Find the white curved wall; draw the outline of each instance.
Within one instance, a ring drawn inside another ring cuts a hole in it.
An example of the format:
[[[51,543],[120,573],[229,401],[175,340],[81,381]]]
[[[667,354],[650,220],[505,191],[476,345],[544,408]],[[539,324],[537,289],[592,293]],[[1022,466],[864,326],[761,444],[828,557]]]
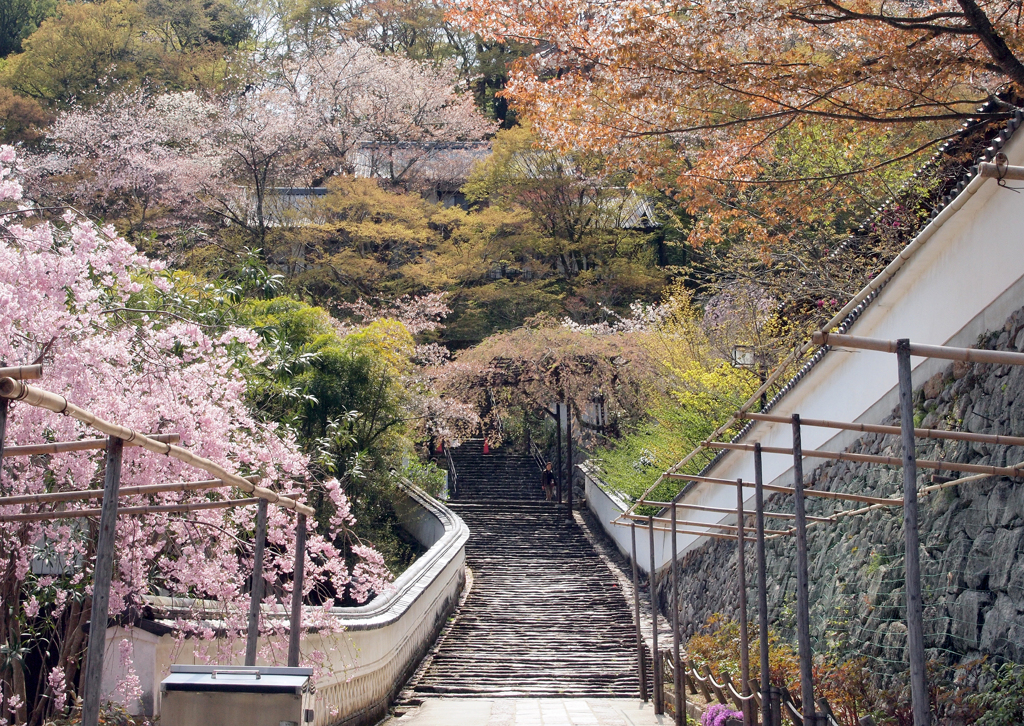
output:
[[[470,531],[458,516],[419,490],[409,486],[395,507],[406,529],[429,549],[395,581],[393,590],[358,608],[335,608],[330,612],[344,624],[346,630],[338,635],[305,634],[300,647],[305,657],[317,651],[326,659],[316,683],[316,726],[354,726],[377,722],[430,645],[456,604],[465,580],[465,545]],[[144,696],[127,706],[134,713],[159,713],[159,685],[171,665],[205,662],[205,654],[216,655],[216,662],[235,665],[243,662],[244,640],[220,638],[197,648],[191,640],[179,648],[172,634],[155,635],[140,628],[108,627],[103,686],[106,699],[124,701],[115,690],[125,675],[119,656],[119,642],[128,639],[134,644],[134,668]],[[273,641],[282,661],[287,651],[286,636]],[[169,598],[153,598],[155,605],[174,606]]]

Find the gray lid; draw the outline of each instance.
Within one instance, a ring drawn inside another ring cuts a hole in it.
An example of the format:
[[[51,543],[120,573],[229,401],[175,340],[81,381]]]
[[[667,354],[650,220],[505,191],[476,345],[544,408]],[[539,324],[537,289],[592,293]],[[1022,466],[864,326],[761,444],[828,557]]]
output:
[[[307,685],[313,670],[312,668],[295,668],[264,666],[204,666],[172,665],[170,675],[161,682],[161,691],[221,692],[266,693],[293,693],[299,695]]]

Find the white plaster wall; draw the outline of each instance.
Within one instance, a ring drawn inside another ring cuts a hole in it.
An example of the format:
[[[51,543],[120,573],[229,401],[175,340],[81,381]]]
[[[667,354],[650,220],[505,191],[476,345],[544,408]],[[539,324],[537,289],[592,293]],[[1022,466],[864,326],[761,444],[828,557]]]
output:
[[[434,538],[420,542],[431,547],[394,582],[394,589],[357,608],[333,608],[332,613],[346,628],[341,634],[308,633],[302,638],[301,649],[304,657],[318,651],[325,662],[317,683],[315,726],[375,722],[433,637],[455,603],[465,579],[465,545],[470,531],[459,517],[425,494],[410,489],[408,498],[398,502],[397,511],[409,520],[412,535]],[[126,637],[134,642],[136,671],[145,695],[142,700],[127,704],[133,713],[159,711],[159,685],[172,664],[195,664],[215,662],[236,666],[244,661],[244,639],[216,639],[202,645],[190,640],[178,648],[172,635],[156,636],[137,627],[130,629],[108,627],[103,682],[104,697],[119,702],[124,701],[115,690],[126,674],[119,658],[118,643]],[[287,654],[287,635],[272,639],[279,666]],[[264,616],[288,618],[286,613],[264,610]]]
[[[852,335],[886,339],[908,338],[917,343],[970,347],[983,332],[1000,328],[1011,313],[1024,305],[1024,200],[1019,192],[1000,187],[991,178],[947,221],[894,276],[848,332]],[[771,413],[779,416],[799,413],[802,417],[875,423],[891,412],[897,402],[897,373],[895,355],[868,351],[831,350]],[[844,450],[859,434],[822,428],[802,427],[803,449]],[[730,452],[707,474],[722,479],[753,481],[753,456],[746,452]],[[735,488],[697,483],[682,500],[689,503],[736,508]],[[757,422],[743,440],[746,444],[760,441],[765,446],[792,447],[791,425]],[[765,482],[792,485],[792,456],[765,454],[763,460]],[[949,361],[914,358],[912,362],[915,387],[948,365]],[[629,527],[609,524],[617,514],[607,501],[597,507],[604,527],[618,543]],[[1018,133],[1003,149],[1012,165],[1024,165],[1024,134]],[[688,520],[712,523],[735,522],[735,516],[689,510],[679,516]],[[692,535],[679,535],[680,553],[703,543],[703,539]],[[663,567],[671,555],[665,547],[656,545],[657,568]],[[804,459],[805,472],[821,464],[822,459]],[[744,488],[748,508],[752,508],[753,490]],[[640,566],[647,562],[647,554],[641,554]]]

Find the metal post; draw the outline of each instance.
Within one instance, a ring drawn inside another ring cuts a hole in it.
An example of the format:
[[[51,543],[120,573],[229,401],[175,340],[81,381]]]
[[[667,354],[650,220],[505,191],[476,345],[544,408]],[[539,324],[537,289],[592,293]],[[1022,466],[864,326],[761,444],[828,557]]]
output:
[[[108,436],[105,455],[104,495],[102,501],[93,578],[93,589],[85,670],[82,681],[83,689],[82,726],[97,726],[99,718],[103,665],[109,605],[109,596],[116,539],[117,513],[122,461],[123,441],[119,438]]]
[[[264,589],[263,564],[267,525],[268,500],[264,499],[259,499],[255,532],[254,555],[254,564],[252,578],[250,606],[248,619],[245,661],[246,666],[255,666],[259,630],[260,612]]]
[[[758,569],[758,598],[760,678],[763,726],[782,726],[772,721],[769,671],[768,619],[766,559],[764,533],[764,509],[762,457],[760,443],[756,443],[754,454],[755,480],[756,541]]]
[[[896,345],[898,369],[900,410],[903,454],[905,555],[905,581],[906,587],[908,643],[913,719],[914,726],[926,726],[931,723],[929,699],[927,689],[923,632],[923,610],[920,577],[916,458],[913,413],[913,390],[910,355],[910,343],[908,339],[898,339]]]
[[[639,668],[640,694],[642,701],[647,702],[647,676],[646,661],[640,619],[639,584],[637,557],[635,521],[630,521],[630,528],[631,532],[633,591],[635,627],[636,631],[637,649]]]
[[[301,614],[306,536],[306,515],[297,514],[295,568],[293,576],[293,589],[291,607],[288,660],[288,667],[298,667],[300,654]]]
[[[797,632],[801,687],[801,706],[804,723],[813,724],[815,706],[814,702],[812,672],[812,655],[810,642],[808,576],[808,563],[802,458],[802,448],[800,418],[798,414],[793,414],[792,419],[794,465],[794,500],[797,558]]]
[[[741,695],[746,696],[750,695],[749,681],[750,677],[749,664],[749,643],[746,589],[744,519],[743,484],[742,479],[738,479],[736,488],[737,494],[737,568],[740,639],[740,661]],[[744,702],[743,715],[745,726],[753,726],[749,702]]]
[[[664,714],[663,695],[659,676],[660,668],[660,653],[658,647],[658,610],[656,586],[657,582],[655,559],[654,517],[649,515],[648,520],[650,559],[649,581],[652,616],[652,644],[654,671],[654,680],[653,697],[655,714]]]
[[[556,478],[557,498],[559,506],[562,501],[562,482],[563,478],[562,453],[561,404],[556,402],[555,406],[556,414],[555,418],[556,422],[556,452],[557,468],[558,474]]]
[[[679,726],[685,726],[685,701],[684,680],[682,676],[680,652],[680,642],[679,607],[677,534],[676,530],[677,516],[677,508],[673,500],[671,515],[671,543],[672,557],[671,561],[672,615],[673,636],[674,698],[675,723]]]
[[[573,447],[572,424],[572,405],[567,403],[566,410],[566,419],[567,433],[566,438],[567,466],[567,510],[569,518],[572,519],[573,499]]]

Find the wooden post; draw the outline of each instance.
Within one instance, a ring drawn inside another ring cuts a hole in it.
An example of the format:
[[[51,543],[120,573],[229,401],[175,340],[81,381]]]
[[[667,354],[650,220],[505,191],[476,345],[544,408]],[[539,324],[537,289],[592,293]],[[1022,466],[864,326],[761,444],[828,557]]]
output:
[[[255,533],[254,552],[254,561],[248,622],[245,661],[245,666],[254,666],[256,661],[257,645],[259,631],[260,611],[264,588],[263,564],[267,525],[268,501],[262,498],[258,505]]]
[[[647,702],[647,674],[645,652],[640,619],[639,582],[636,541],[636,531],[635,522],[631,520],[630,525],[631,532],[632,562],[634,612],[640,685],[640,697],[643,702]]]
[[[812,672],[812,655],[810,641],[808,577],[808,564],[802,459],[802,447],[800,418],[798,414],[793,414],[792,420],[794,468],[794,502],[797,556],[797,632],[801,687],[802,715],[805,723],[814,724],[814,702]]]
[[[754,459],[755,481],[756,541],[758,568],[758,608],[759,630],[760,680],[763,726],[782,726],[771,720],[773,716],[771,706],[768,630],[767,581],[764,529],[764,507],[761,445],[758,442],[755,446]]]
[[[653,516],[649,516],[648,520],[650,559],[649,581],[652,616],[652,646],[654,670],[654,678],[653,697],[655,714],[664,714],[663,693],[661,685],[659,660],[660,654],[658,647],[658,611],[656,587],[657,581],[655,563],[655,545]]]
[[[741,680],[740,691],[741,695],[746,696],[750,695],[749,680],[750,675],[749,666],[749,642],[746,591],[744,522],[743,482],[738,478],[736,487],[737,497],[737,570],[740,637],[740,676]],[[748,702],[744,701],[743,716],[745,726],[753,726],[751,709]]]
[[[6,430],[10,403],[9,399],[4,398],[0,400],[0,495],[5,494],[7,491],[3,483],[3,477],[2,466],[5,443]]]
[[[288,659],[288,667],[299,667],[300,647],[302,598],[306,536],[306,515],[298,514],[297,519],[295,541],[296,539],[295,567],[293,578],[293,589],[291,607]]]
[[[685,693],[682,675],[680,652],[680,638],[679,609],[677,533],[676,528],[677,509],[674,505],[671,509],[671,547],[672,553],[670,582],[672,590],[672,611],[673,643],[672,660],[674,668],[673,677],[675,722],[677,726],[685,726]]]
[[[903,454],[905,555],[905,583],[906,587],[908,643],[913,719],[914,726],[927,726],[931,723],[926,677],[923,631],[923,610],[920,577],[916,458],[914,428],[913,390],[910,355],[910,343],[908,339],[901,339],[896,341],[896,352],[898,368],[900,412]]]
[[[109,436],[106,449],[104,488],[96,550],[86,663],[82,681],[83,693],[82,726],[97,726],[99,718],[103,665],[108,617],[109,597],[116,540],[117,513],[123,448],[123,439]]]
[[[567,469],[567,512],[570,519],[572,518],[573,500],[573,447],[572,424],[572,413],[573,409],[571,404],[566,404],[566,426],[567,430],[566,437]]]
[[[557,499],[559,506],[562,502],[562,483],[563,477],[562,454],[561,410],[561,404],[556,402],[555,406],[556,414],[555,418],[556,424],[556,452],[557,468],[558,474],[556,478]]]

